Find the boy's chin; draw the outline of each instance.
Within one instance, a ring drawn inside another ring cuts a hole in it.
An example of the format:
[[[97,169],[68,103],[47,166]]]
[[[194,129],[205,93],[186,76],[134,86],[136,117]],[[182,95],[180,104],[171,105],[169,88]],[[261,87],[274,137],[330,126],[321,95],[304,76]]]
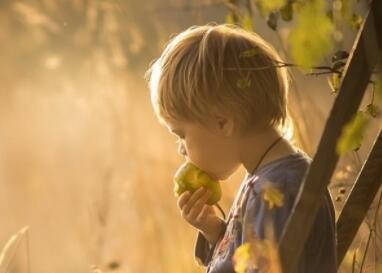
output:
[[[218,175],[212,174],[210,175],[212,179],[219,181],[223,181],[228,179],[234,174],[232,173],[228,174],[222,174]]]
[[[237,171],[239,169],[240,165],[238,165],[234,166],[235,167],[224,169],[226,170],[220,173],[215,175],[217,178],[218,176],[218,180],[224,180],[222,181],[230,179]]]
[[[207,171],[208,176],[213,180],[217,181],[222,180],[221,175],[218,175],[214,173],[208,172]]]

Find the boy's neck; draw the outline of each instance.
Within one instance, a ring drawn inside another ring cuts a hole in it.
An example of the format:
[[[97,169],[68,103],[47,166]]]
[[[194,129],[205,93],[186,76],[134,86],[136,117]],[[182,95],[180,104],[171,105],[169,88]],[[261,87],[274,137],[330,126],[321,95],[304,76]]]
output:
[[[272,127],[263,131],[261,134],[257,133],[248,134],[248,135],[242,138],[242,143],[240,157],[241,162],[246,169],[247,173],[251,173],[254,169],[263,155],[266,151],[280,136],[279,132],[274,128]],[[261,162],[257,167],[257,170],[266,164],[275,160],[297,152],[296,148],[284,138],[282,138],[269,150],[263,158]]]

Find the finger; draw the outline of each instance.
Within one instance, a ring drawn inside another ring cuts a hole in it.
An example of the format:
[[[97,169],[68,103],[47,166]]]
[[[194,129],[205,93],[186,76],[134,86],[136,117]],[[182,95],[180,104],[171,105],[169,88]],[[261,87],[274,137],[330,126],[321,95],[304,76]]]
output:
[[[204,202],[199,205],[196,207],[194,206],[190,211],[186,217],[187,220],[195,222],[196,220],[196,223],[199,223],[200,218],[202,218],[201,215],[207,215],[206,212],[206,206],[209,206]],[[204,211],[205,213],[202,212]]]
[[[185,215],[188,214],[190,210],[196,201],[203,195],[206,190],[204,187],[201,187],[196,190],[196,191],[192,193],[192,195],[186,203],[182,208],[183,212]]]
[[[182,193],[178,199],[177,204],[178,208],[181,210],[183,210],[184,205],[187,203],[190,198],[192,194],[190,191],[186,191]]]
[[[212,193],[210,191],[206,191],[194,204],[194,205],[191,209],[189,213],[196,217],[200,212],[203,207],[206,203],[207,199],[208,200]]]
[[[189,210],[188,209],[187,211],[185,207],[185,211],[186,216],[190,218],[195,217],[198,215],[203,207],[203,206],[212,194],[213,193],[209,191],[205,191],[203,195],[197,200]]]
[[[189,203],[186,205],[190,205],[192,206],[200,197],[204,195],[204,193],[208,190],[204,187],[201,187],[199,188],[195,191],[193,193],[191,197],[187,203]]]
[[[204,204],[200,212],[195,219],[197,221],[195,222],[200,222],[204,219],[207,214],[208,216],[208,212],[209,206],[210,205]]]

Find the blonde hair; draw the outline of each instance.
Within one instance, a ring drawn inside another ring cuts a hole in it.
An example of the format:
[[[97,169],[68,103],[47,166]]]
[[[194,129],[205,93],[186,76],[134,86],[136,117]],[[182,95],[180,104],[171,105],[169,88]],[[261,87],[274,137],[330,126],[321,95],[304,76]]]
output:
[[[240,130],[243,134],[251,130],[260,129],[270,125],[283,126],[287,117],[287,97],[289,86],[289,79],[286,67],[277,67],[282,60],[274,48],[257,34],[243,29],[233,24],[222,24],[211,23],[201,26],[192,26],[175,36],[171,38],[160,57],[152,62],[150,67],[145,74],[145,78],[149,83],[152,104],[158,119],[162,122],[169,118],[181,121],[195,121],[205,125],[213,106],[230,115],[239,124]]]

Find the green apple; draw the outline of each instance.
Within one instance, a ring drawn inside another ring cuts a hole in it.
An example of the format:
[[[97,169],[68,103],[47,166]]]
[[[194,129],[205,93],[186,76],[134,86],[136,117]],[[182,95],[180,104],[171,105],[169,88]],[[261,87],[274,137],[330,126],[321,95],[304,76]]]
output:
[[[206,202],[207,204],[212,205],[216,204],[221,198],[221,193],[222,195],[220,184],[219,182],[213,179],[205,172],[192,163],[190,162],[185,162],[179,167],[174,176],[174,192],[175,196],[180,196],[183,192],[188,190],[192,192],[196,190],[200,187],[204,187],[212,191],[212,194]]]

